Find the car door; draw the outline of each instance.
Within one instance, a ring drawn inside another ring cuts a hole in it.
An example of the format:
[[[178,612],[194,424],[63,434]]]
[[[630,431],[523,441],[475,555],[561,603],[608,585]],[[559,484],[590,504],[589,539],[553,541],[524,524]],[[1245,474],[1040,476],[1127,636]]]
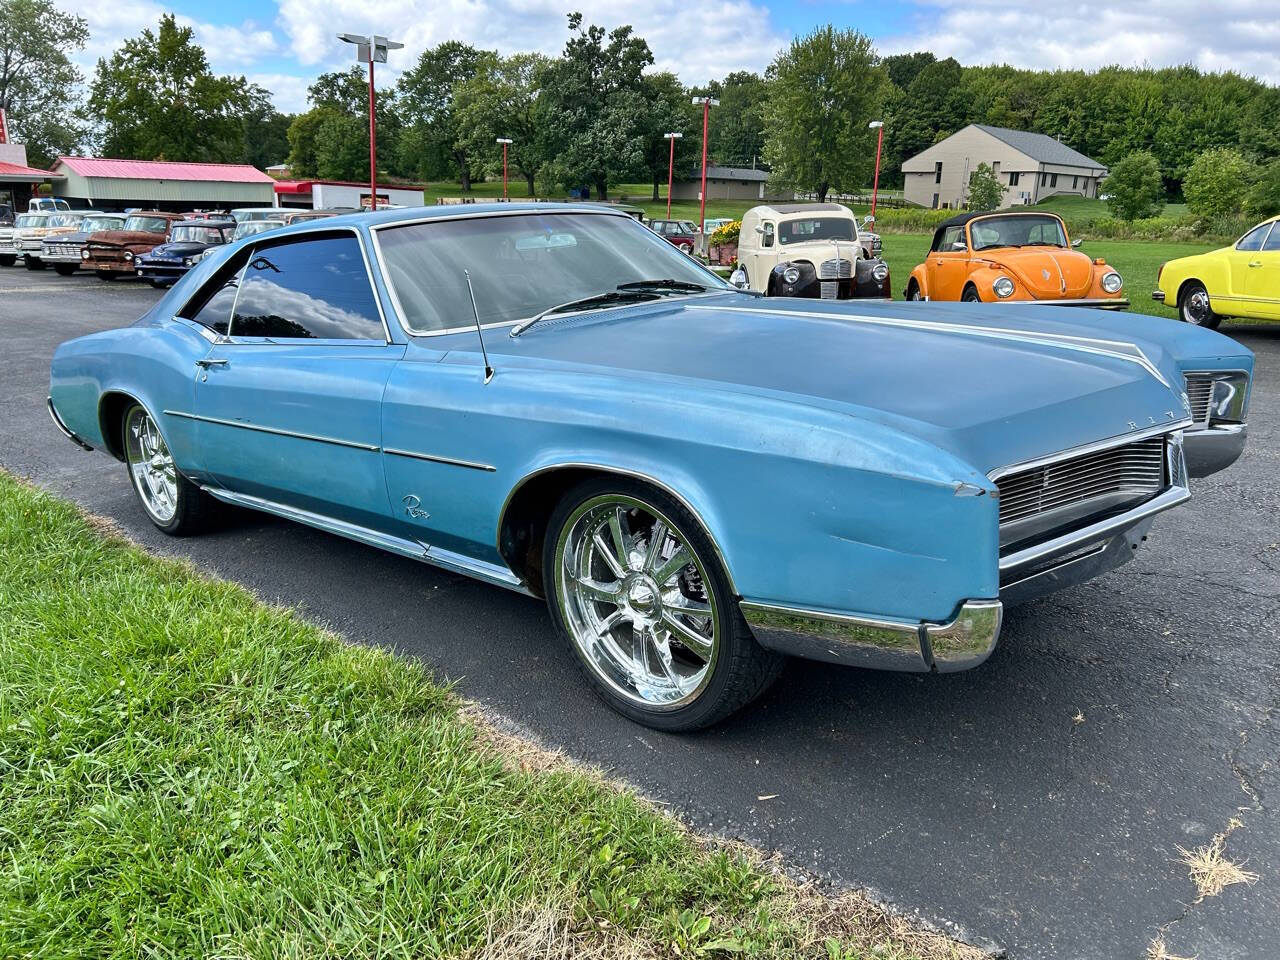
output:
[[[1234,315],[1252,313],[1248,291],[1251,285],[1251,277],[1262,265],[1261,251],[1272,230],[1273,224],[1268,222],[1259,225],[1242,237],[1226,255],[1228,270],[1228,289],[1223,291],[1212,289],[1208,290],[1212,299],[1226,301],[1219,305],[1223,311]]]
[[[1244,293],[1249,301],[1247,308],[1252,315],[1270,318],[1280,318],[1280,227],[1273,222],[1269,233],[1263,242],[1259,251],[1247,261]]]
[[[750,252],[745,255],[749,258],[748,267],[751,289],[767,292],[770,274],[777,261],[776,248],[776,229],[773,221],[764,221],[753,228],[755,236],[751,238]]]
[[[367,527],[382,528],[388,523],[389,509],[381,461],[381,405],[385,384],[405,346],[391,342],[370,275],[361,239],[354,229],[311,232],[259,242],[247,253],[235,279],[234,303],[228,329],[198,364],[195,404],[197,440],[205,471],[226,489]]]
[[[965,244],[964,225],[953,225],[943,231],[937,247],[929,253],[926,264],[927,293],[930,300],[951,301],[959,300],[968,274],[969,254],[967,249],[954,249],[955,244]]]

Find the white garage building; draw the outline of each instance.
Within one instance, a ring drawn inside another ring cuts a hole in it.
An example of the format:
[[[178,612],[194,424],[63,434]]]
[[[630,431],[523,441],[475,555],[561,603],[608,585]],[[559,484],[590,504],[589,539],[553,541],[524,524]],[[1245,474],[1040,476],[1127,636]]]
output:
[[[77,157],[60,157],[52,168],[58,178],[53,184],[54,195],[67,198],[73,208],[87,207],[116,210],[139,208],[177,211],[227,209],[246,206],[270,206],[273,202],[273,179],[249,164],[192,163]]]

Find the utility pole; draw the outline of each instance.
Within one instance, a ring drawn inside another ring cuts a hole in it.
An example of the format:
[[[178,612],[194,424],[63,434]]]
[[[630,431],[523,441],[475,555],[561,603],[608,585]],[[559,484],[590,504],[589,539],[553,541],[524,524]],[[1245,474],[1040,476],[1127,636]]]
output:
[[[403,44],[378,35],[367,36],[344,33],[338,35],[339,39],[357,46],[357,61],[367,63],[369,74],[368,82],[370,154],[370,184],[371,188],[370,209],[375,211],[377,207],[376,115],[376,107],[374,77],[374,62],[386,63],[388,50],[403,48]]]
[[[514,141],[509,138],[497,138],[495,142],[502,145],[503,155],[503,199],[505,202],[508,198],[508,146]]]
[[[668,140],[670,145],[669,168],[667,205],[667,219],[669,220],[671,216],[672,188],[673,182],[674,149],[676,140],[682,138],[683,134],[679,132],[669,132],[664,134],[664,138]]]
[[[868,124],[868,129],[877,129],[878,135],[873,192],[870,217],[874,225],[876,211],[878,190],[878,180],[880,168],[884,122],[876,119]]]

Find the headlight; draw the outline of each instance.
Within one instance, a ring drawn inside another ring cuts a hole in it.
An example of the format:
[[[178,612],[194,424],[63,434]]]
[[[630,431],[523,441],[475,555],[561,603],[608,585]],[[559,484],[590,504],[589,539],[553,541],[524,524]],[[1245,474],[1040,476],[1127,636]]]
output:
[[[132,262],[134,258],[133,253],[129,251],[125,251],[124,255],[123,255],[126,262]]]
[[[1013,295],[1015,288],[1015,284],[1009,277],[1002,276],[993,281],[992,289],[996,296],[1003,299]]]
[[[183,259],[183,265],[187,267],[192,267],[195,261],[192,257],[187,257]]]
[[[795,266],[787,266],[783,272],[783,278],[786,283],[793,284],[799,280],[800,276],[800,270]]]
[[[88,250],[81,250],[81,258],[84,260],[88,260],[90,255]]]
[[[1123,286],[1123,281],[1120,275],[1115,272],[1109,272],[1102,277],[1101,282],[1102,289],[1109,294],[1119,293]]]
[[[883,263],[879,263],[872,269],[872,276],[876,282],[882,283],[889,277],[889,269],[887,265]]]

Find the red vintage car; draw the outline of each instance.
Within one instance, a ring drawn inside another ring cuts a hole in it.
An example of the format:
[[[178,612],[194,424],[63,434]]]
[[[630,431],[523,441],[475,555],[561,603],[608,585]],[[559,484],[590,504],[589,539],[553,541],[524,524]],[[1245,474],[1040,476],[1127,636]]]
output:
[[[677,247],[684,253],[691,254],[696,247],[699,234],[696,226],[691,221],[669,220],[651,220],[647,224],[652,230]]]
[[[136,258],[168,240],[173,226],[184,221],[184,214],[156,211],[139,211],[130,214],[121,229],[97,232],[91,235],[81,253],[83,267],[94,271],[101,280],[112,280],[121,275],[134,275]]]

